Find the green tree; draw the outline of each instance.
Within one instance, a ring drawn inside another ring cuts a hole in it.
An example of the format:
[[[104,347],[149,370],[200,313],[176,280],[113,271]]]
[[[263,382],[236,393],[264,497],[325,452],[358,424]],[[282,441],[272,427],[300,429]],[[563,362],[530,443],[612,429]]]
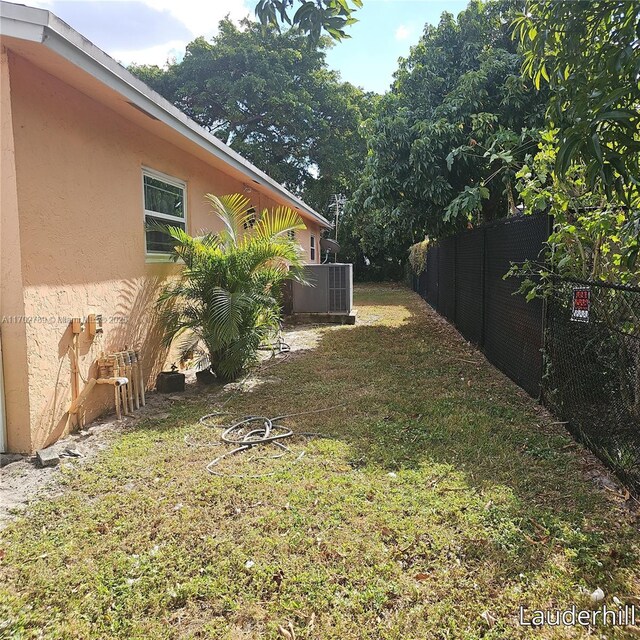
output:
[[[362,250],[372,261],[387,265],[390,257],[398,264],[406,259],[408,246],[428,235],[435,238],[474,223],[508,215],[515,207],[513,189],[516,174],[537,142],[536,131],[543,124],[546,96],[521,76],[522,59],[511,36],[510,23],[515,15],[516,1],[484,3],[474,1],[456,18],[445,12],[437,26],[426,25],[420,41],[400,63],[391,92],[382,98],[374,116],[368,124],[368,155],[362,183],[348,204],[347,213],[351,233],[359,237]]]
[[[542,132],[538,150],[518,173],[520,197],[529,213],[550,212],[554,219],[554,229],[548,240],[545,265],[527,265],[525,272],[546,276],[551,273],[582,279],[600,280],[636,284],[640,281],[635,266],[640,246],[640,230],[633,220],[631,211],[615,195],[608,195],[602,184],[590,186],[587,179],[588,168],[585,162],[573,161],[561,178],[555,171],[558,152],[558,131],[551,129]],[[525,281],[524,290],[540,280]],[[522,268],[514,268],[514,272],[521,272]],[[544,289],[544,277],[540,288]]]
[[[540,148],[519,174],[521,197],[529,211],[546,210],[554,215],[554,231],[549,239],[548,264],[537,272],[544,276],[548,267],[560,275],[638,284],[640,277],[637,267],[640,232],[640,58],[640,2],[611,0],[573,1],[528,0],[524,13],[514,21],[515,33],[524,51],[523,71],[539,86],[549,86],[550,94],[546,131],[542,131]]]
[[[633,0],[528,0],[525,12],[515,20],[516,33],[525,50],[524,69],[538,87],[547,83],[551,90],[549,116],[552,126],[558,130],[558,148],[555,170],[560,179],[570,171],[573,160],[585,164],[587,185],[596,191],[603,189],[609,197],[615,192],[617,198],[632,207],[638,208],[640,174],[640,2]]]
[[[350,192],[363,162],[367,147],[359,125],[371,110],[372,96],[349,84],[341,82],[338,73],[328,70],[325,60],[326,38],[315,47],[309,47],[306,37],[291,30],[280,34],[275,28],[262,29],[256,22],[245,21],[238,27],[229,20],[222,20],[218,33],[210,43],[200,37],[189,44],[183,60],[172,64],[165,70],[152,66],[132,66],[133,72],[204,127],[291,190],[303,196],[311,205],[324,210],[331,192]]]
[[[279,27],[280,24],[288,25],[308,34],[312,42],[317,42],[324,30],[333,38],[338,41],[349,37],[344,28],[358,21],[352,16],[356,8],[362,7],[362,0],[260,0],[256,5],[255,13],[262,25]]]
[[[288,232],[306,228],[295,210],[282,207],[271,211],[265,210],[252,228],[245,230],[252,214],[250,201],[240,194],[219,197],[208,194],[213,211],[224,223],[224,231],[194,238],[178,227],[159,226],[174,242],[175,256],[186,264],[177,278],[166,285],[159,299],[159,303],[167,344],[180,337],[183,352],[191,352],[196,345],[203,344],[206,348],[204,360],[220,380],[233,380],[248,365],[255,361],[258,348],[263,341],[274,335],[280,319],[279,289],[286,278],[301,278],[303,263],[299,247]]]

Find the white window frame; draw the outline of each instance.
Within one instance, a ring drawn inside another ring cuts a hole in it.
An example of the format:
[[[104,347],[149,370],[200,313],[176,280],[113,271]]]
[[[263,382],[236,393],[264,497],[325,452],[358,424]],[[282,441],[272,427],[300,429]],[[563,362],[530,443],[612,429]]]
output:
[[[187,195],[187,182],[150,168],[143,166],[141,172],[143,225],[146,225],[146,217],[150,216],[172,222],[178,222],[185,225],[185,230],[188,230],[187,221],[188,214]],[[144,182],[145,176],[159,180],[183,190],[183,200],[184,218],[146,209]],[[146,262],[168,262],[172,261],[172,254],[168,252],[148,251],[147,247],[146,232],[144,236]]]
[[[317,247],[316,246],[316,238],[315,234],[311,234],[310,237],[310,260],[313,262],[317,261],[316,260]]]

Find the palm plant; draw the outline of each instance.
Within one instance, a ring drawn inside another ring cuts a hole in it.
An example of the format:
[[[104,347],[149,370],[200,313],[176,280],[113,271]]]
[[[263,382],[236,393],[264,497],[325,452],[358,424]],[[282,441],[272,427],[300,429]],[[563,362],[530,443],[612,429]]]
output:
[[[218,197],[207,193],[213,212],[225,224],[222,231],[194,237],[179,228],[160,225],[163,232],[169,235],[174,243],[175,258],[183,260],[184,266],[179,277],[165,286],[158,300],[167,345],[180,336],[182,353],[192,352],[198,343],[205,346],[201,360],[219,379],[227,381],[236,379],[240,372],[257,359],[258,347],[278,330],[281,313],[279,299],[280,288],[286,279],[303,280],[303,265],[300,247],[293,240],[291,232],[305,227],[300,217],[293,209],[282,207],[263,211],[262,216],[253,225],[253,210],[248,199],[239,194]]]

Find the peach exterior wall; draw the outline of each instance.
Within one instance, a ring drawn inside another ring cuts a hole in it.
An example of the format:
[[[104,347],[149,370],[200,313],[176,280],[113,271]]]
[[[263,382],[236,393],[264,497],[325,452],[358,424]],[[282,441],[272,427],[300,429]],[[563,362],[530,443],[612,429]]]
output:
[[[155,137],[108,108],[9,52],[11,94],[21,257],[15,249],[12,258],[19,261],[22,271],[24,316],[34,318],[15,330],[24,332],[27,362],[9,357],[10,366],[18,371],[6,385],[8,450],[30,451],[52,443],[73,427],[66,410],[71,400],[71,369],[68,351],[73,341],[68,319],[99,312],[104,318],[104,335],[92,340],[83,332],[80,338],[80,371],[86,380],[95,374],[93,364],[100,351],[117,351],[127,346],[141,349],[147,386],[152,386],[166,355],[159,342],[159,329],[153,317],[153,305],[163,280],[178,268],[174,265],[146,263],[141,172],[143,165],[187,182],[187,224],[190,232],[221,227],[203,200],[204,193],[224,194],[242,192],[243,184],[164,140]],[[84,407],[87,422],[113,407],[112,387],[95,387]],[[259,208],[274,206],[275,200],[255,188],[249,196]],[[310,233],[314,232],[319,243],[319,227],[307,222],[309,228],[297,236],[308,254]]]
[[[7,430],[7,449],[28,452],[31,448],[30,417],[29,408],[26,339],[26,325],[21,322],[6,322],[5,319],[15,319],[25,316],[22,280],[22,264],[16,176],[15,149],[12,122],[12,110],[9,80],[9,64],[7,52],[0,51],[0,141],[1,145],[0,168],[0,317],[3,321],[1,327],[3,379],[4,405]]]

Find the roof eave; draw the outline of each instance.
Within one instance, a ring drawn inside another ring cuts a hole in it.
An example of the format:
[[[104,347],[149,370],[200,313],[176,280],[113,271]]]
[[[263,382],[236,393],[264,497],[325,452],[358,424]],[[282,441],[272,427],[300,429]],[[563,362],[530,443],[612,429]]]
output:
[[[215,157],[223,161],[259,185],[277,193],[292,206],[297,208],[325,228],[333,227],[330,222],[300,199],[192,120],[100,49],[49,11],[1,1],[0,6],[0,35],[8,36],[40,43],[69,61],[121,95],[129,102],[171,128]]]

